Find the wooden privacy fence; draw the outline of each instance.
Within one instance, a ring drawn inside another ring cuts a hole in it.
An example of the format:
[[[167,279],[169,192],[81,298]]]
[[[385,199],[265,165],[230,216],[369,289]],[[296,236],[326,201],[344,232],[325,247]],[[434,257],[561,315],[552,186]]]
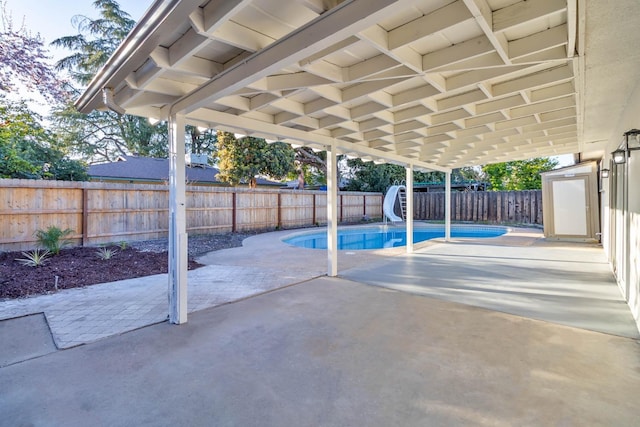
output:
[[[76,244],[91,245],[114,242],[152,239],[166,237],[168,232],[168,187],[164,185],[152,185],[25,180],[0,180],[0,198],[4,203],[0,210],[0,251],[22,250],[36,247],[35,231],[53,226],[75,230],[72,236]],[[187,189],[187,231],[192,234],[302,227],[326,223],[326,191],[309,191],[190,186]],[[339,222],[352,222],[361,220],[365,215],[372,218],[381,218],[383,197],[380,193],[339,192],[337,212]]]
[[[527,191],[469,192],[451,192],[451,221],[465,221],[499,223],[542,225],[543,221],[542,206],[542,190],[525,190]],[[429,192],[427,193],[414,193],[414,218],[418,220],[445,220],[445,192]]]

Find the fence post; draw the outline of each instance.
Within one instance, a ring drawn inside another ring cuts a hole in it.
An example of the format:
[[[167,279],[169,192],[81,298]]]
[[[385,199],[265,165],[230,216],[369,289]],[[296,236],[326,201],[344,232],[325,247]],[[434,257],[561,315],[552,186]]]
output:
[[[314,225],[317,223],[316,208],[317,204],[316,199],[316,195],[314,192],[313,197],[313,206],[312,221],[312,225]]]
[[[281,203],[282,205],[281,198],[281,194],[282,193],[278,192],[277,196],[277,228],[280,229],[282,228],[282,222]]]
[[[236,215],[237,211],[236,202],[236,193],[234,190],[232,193],[232,232],[237,232]]]
[[[83,188],[82,191],[82,247],[86,246],[88,243],[88,210],[89,206],[88,199],[88,188]]]
[[[366,217],[366,199],[367,201],[366,195],[363,195],[363,218]]]
[[[343,222],[343,196],[341,193],[339,198],[340,202],[340,217],[339,222]]]

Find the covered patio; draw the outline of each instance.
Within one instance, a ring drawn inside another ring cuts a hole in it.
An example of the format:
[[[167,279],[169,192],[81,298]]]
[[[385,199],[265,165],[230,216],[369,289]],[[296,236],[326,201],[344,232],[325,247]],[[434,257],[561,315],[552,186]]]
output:
[[[545,242],[535,230],[519,230],[498,239],[432,242],[408,255],[400,251],[380,255],[371,252],[340,256],[341,277],[317,277],[190,314],[189,322],[176,328],[165,321],[63,351],[58,351],[0,368],[2,424],[85,426],[87,422],[113,425],[343,426],[348,425],[387,426],[635,425],[640,413],[636,401],[640,388],[640,357],[634,320],[619,293],[601,249],[592,244],[561,244]],[[324,266],[318,250],[289,247],[279,240],[287,231],[253,236],[243,247],[210,253],[202,261],[216,266],[215,275],[207,279],[213,289],[223,267],[237,273],[239,266],[264,268],[287,262],[310,267],[320,274]],[[78,305],[70,295],[65,296],[68,304]],[[108,298],[117,298],[118,292],[110,292]]]
[[[543,156],[572,154],[578,159],[608,160],[626,128],[634,126],[632,112],[639,108],[637,97],[628,97],[636,87],[640,60],[637,50],[637,1],[621,0],[614,7],[603,1],[559,0],[546,1],[492,0],[297,0],[286,3],[274,0],[157,0],[76,103],[82,112],[102,107],[170,122],[171,197],[170,218],[170,319],[174,324],[187,321],[186,247],[184,181],[184,125],[191,124],[304,145],[327,152],[328,176],[328,228],[327,275],[338,274],[336,162],[339,153],[377,162],[393,162],[407,167],[407,229],[412,236],[412,172],[417,169],[444,171],[449,182],[451,168]],[[606,245],[619,246],[615,259],[618,280],[635,317],[639,318],[637,265],[628,261],[637,257],[637,197],[629,194],[628,179],[638,170],[627,149],[627,167],[616,169],[619,203],[602,203],[611,207],[621,229],[602,224]],[[409,238],[407,252],[414,251]]]

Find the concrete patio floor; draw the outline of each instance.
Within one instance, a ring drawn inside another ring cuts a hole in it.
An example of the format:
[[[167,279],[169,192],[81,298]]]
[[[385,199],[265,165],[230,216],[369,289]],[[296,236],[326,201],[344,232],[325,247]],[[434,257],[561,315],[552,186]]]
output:
[[[228,270],[230,278],[238,268],[266,269],[271,273],[242,278],[273,283],[274,269],[281,270],[280,288],[250,285],[265,293],[191,313],[187,325],[176,326],[160,323],[63,351],[59,350],[1,367],[0,426],[29,425],[200,425],[285,426],[404,425],[636,425],[640,415],[636,402],[640,387],[640,346],[634,321],[619,292],[598,245],[547,243],[537,230],[519,229],[504,237],[488,240],[423,243],[412,256],[400,250],[340,254],[340,278],[304,278],[302,272],[320,274],[326,266],[325,252],[289,247],[278,240],[288,232],[263,234],[246,240],[243,247],[209,254],[201,260],[210,265],[212,276],[200,273],[198,287],[213,282],[208,299],[212,301],[222,271]]]
[[[588,243],[572,243],[548,241],[535,233],[529,233],[525,230],[517,230],[510,235],[487,242],[458,239],[448,244],[430,245],[418,250],[412,256],[390,257],[373,265],[362,265],[346,271],[341,276],[360,282],[419,295],[442,299],[517,315],[600,332],[638,339],[640,335],[627,304],[622,298],[603,251],[599,245]]]
[[[0,369],[2,391],[0,425],[121,426],[137,425],[240,426],[313,426],[590,425],[636,426],[640,412],[636,399],[640,390],[640,347],[635,340],[552,324],[474,307],[361,284],[338,278],[320,278],[231,304],[194,313],[187,325],[173,326],[164,323]]]

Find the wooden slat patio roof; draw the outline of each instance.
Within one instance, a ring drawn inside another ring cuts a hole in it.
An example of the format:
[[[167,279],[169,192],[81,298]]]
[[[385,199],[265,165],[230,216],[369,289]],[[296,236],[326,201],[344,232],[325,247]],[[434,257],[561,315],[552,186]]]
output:
[[[105,107],[101,89],[113,88],[115,102],[131,114],[166,120],[171,113],[185,114],[186,122],[320,148],[334,142],[341,152],[372,160],[411,162],[414,166],[438,170],[541,156],[585,152],[585,104],[585,12],[577,0],[215,0],[157,0],[76,104],[83,112]]]

